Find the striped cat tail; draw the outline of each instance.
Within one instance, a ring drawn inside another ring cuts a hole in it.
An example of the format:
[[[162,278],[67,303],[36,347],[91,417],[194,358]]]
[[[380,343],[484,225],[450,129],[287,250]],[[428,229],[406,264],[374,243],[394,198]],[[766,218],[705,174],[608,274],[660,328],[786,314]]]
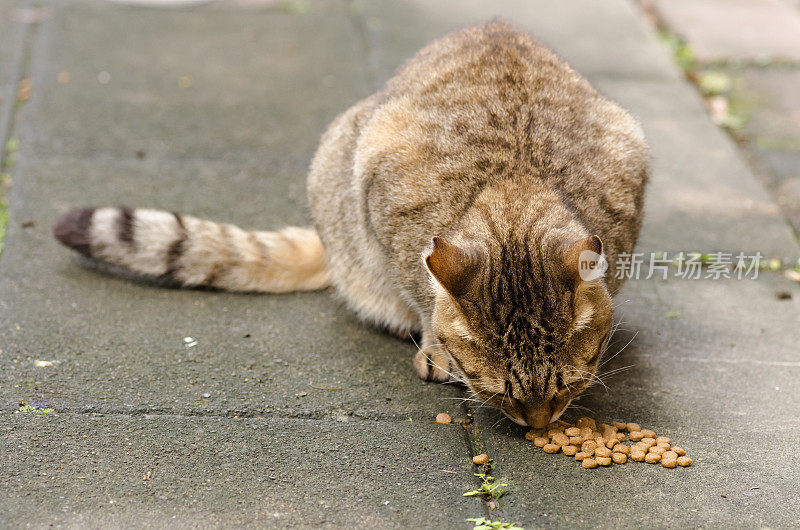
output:
[[[54,236],[63,244],[94,260],[122,267],[135,273],[188,287],[203,286],[231,291],[280,293],[303,290],[316,290],[326,287],[328,283],[324,249],[315,230],[289,226],[277,231],[247,231],[232,225],[218,223],[159,210],[118,208],[86,208],[72,211],[62,216],[54,228]]]

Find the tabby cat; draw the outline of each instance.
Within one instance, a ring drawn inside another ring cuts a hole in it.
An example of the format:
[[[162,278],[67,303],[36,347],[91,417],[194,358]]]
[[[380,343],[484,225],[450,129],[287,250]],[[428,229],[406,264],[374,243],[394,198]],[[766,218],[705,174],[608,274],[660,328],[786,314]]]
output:
[[[88,257],[185,286],[204,286],[233,291],[283,292],[331,287],[361,318],[405,337],[421,332],[421,346],[412,363],[419,376],[429,381],[457,380],[519,424],[540,427],[555,420],[596,374],[612,322],[612,298],[622,282],[611,274],[585,278],[579,257],[589,255],[591,267],[605,261],[613,271],[619,254],[632,252],[640,230],[649,152],[639,124],[625,111],[596,92],[585,79],[537,41],[500,20],[447,35],[421,50],[379,91],[338,116],[323,136],[308,175],[307,190],[315,230],[291,227],[276,231],[251,231],[177,214],[147,209],[105,208],[75,210],[63,216],[53,231],[58,240]]]

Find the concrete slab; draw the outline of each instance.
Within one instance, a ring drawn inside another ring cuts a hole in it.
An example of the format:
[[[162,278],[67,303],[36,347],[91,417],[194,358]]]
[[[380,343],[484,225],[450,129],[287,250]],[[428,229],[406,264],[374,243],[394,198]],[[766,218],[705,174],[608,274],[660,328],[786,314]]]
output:
[[[42,93],[32,119],[40,123],[29,140],[40,156],[55,155],[169,158],[249,161],[274,166],[278,152],[282,163],[295,162],[301,180],[323,130],[334,116],[368,93],[357,45],[350,35],[344,2],[311,2],[304,11],[288,11],[275,2],[259,10],[181,10],[137,9],[119,5],[93,2],[70,2],[48,25],[34,64]],[[57,85],[54,72],[70,72],[70,84]]]
[[[5,91],[10,75],[13,70],[12,65],[14,48],[14,44],[17,37],[16,25],[11,19],[11,7],[8,2],[0,3],[0,97],[5,99]],[[0,99],[0,104],[4,102]]]
[[[292,527],[367,528],[447,527],[481,511],[476,500],[462,497],[461,492],[474,486],[462,447],[451,445],[452,432],[462,427],[402,422],[378,422],[354,419],[338,422],[270,417],[242,419],[211,417],[154,415],[18,414],[0,413],[0,435],[6,447],[0,454],[0,526],[130,527],[171,528]]]
[[[755,68],[731,71],[734,80],[731,98],[737,101],[742,101],[747,107],[749,118],[745,125],[744,132],[753,138],[757,146],[790,147],[800,150],[800,95],[796,89],[800,82],[800,71],[788,68]]]
[[[5,149],[5,144],[10,137],[13,124],[13,110],[17,100],[18,85],[21,72],[24,44],[27,27],[18,21],[17,11],[10,2],[2,2],[0,6],[0,157]]]
[[[800,176],[781,179],[776,185],[775,190],[776,200],[792,226],[797,233],[800,233]]]
[[[732,60],[745,61],[777,59],[800,60],[800,12],[795,6],[781,0],[652,0],[659,14],[671,30],[679,34],[691,45],[700,61]]]
[[[767,171],[762,171],[762,176],[782,210],[796,230],[800,233],[800,100],[796,88],[800,82],[800,71],[788,68],[737,69],[731,72],[733,78],[731,99],[746,110],[748,118],[742,131],[748,139],[748,145],[760,164]]]

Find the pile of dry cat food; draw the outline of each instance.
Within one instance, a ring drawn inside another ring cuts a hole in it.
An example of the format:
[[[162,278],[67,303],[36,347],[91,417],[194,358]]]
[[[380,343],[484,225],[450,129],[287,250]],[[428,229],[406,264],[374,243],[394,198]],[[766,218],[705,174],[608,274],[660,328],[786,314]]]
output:
[[[555,454],[560,452],[581,462],[583,468],[587,469],[615,464],[624,464],[629,460],[653,464],[660,463],[665,468],[685,467],[691,465],[692,461],[686,454],[686,450],[673,445],[668,437],[657,437],[654,431],[642,428],[639,424],[614,421],[611,425],[602,423],[598,425],[594,419],[582,416],[574,425],[560,420],[550,424],[542,429],[533,429],[526,434],[526,438],[548,453]],[[628,439],[633,445],[624,444]]]

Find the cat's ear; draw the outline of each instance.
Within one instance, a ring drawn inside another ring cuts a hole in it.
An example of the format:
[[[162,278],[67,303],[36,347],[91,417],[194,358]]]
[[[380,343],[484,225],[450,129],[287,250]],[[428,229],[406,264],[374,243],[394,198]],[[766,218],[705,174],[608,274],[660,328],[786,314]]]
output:
[[[428,270],[434,279],[456,299],[467,292],[479,268],[479,259],[474,255],[440,237],[433,237],[431,250],[425,257],[425,263]]]
[[[608,265],[603,250],[603,243],[599,236],[593,234],[592,236],[562,245],[560,256],[562,269],[565,280],[573,286],[577,286],[583,281],[591,281],[603,277]]]

